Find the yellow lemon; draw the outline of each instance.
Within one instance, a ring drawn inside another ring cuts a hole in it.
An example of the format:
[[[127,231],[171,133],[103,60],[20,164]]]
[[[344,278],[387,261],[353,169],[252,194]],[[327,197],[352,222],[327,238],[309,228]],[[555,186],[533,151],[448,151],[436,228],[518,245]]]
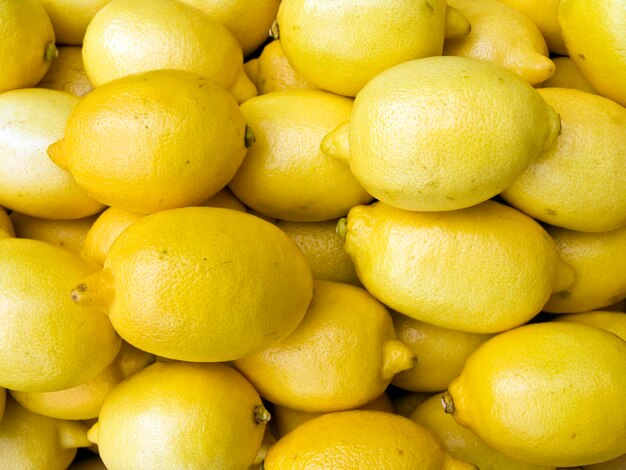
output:
[[[542,87],[547,88],[568,88],[577,89],[585,92],[597,94],[594,88],[582,74],[573,60],[567,56],[555,57],[552,59],[555,65],[555,72],[549,79],[543,82]]]
[[[289,89],[314,89],[319,88],[306,80],[292,68],[284,53],[280,40],[275,40],[264,47],[258,59],[258,67],[255,81],[259,95],[266,94],[271,92]]]
[[[554,72],[554,64],[548,57],[548,49],[540,30],[530,18],[516,9],[497,0],[449,0],[449,4],[460,11],[471,22],[471,33],[460,38],[447,39],[444,44],[443,54],[486,60],[496,63],[520,75],[532,85],[538,84],[549,78]]]
[[[424,211],[452,210],[467,207],[491,198],[513,183],[542,150],[552,145],[559,131],[559,116],[527,82],[518,75],[493,63],[469,58],[445,56],[424,58],[404,63],[387,70],[370,81],[357,96],[349,121],[328,135],[322,143],[322,150],[331,155],[347,159],[354,175],[367,191],[379,200],[399,208]]]
[[[48,392],[26,392],[10,391],[11,395],[24,407],[34,412],[42,415],[60,419],[79,420],[97,418],[105,398],[123,379],[142,369],[154,361],[154,356],[133,347],[127,343],[123,342],[119,352],[114,361],[97,376],[87,382],[68,389]]]
[[[200,205],[210,207],[217,207],[226,208],[243,212],[247,212],[247,209],[245,205],[235,197],[233,193],[226,187],[225,187],[213,196],[206,200]]]
[[[580,0],[560,0],[557,14],[557,19],[561,28],[568,54],[576,64],[582,73],[600,94],[626,107],[626,47],[626,6],[622,0],[600,0],[592,2]]]
[[[583,312],[602,308],[618,302],[626,297],[626,273],[622,267],[626,261],[626,227],[606,232],[596,233],[584,233],[556,227],[548,227],[548,231],[555,242],[561,258],[572,267],[575,272],[575,279],[572,285],[552,295],[544,307],[545,311],[556,313],[570,313]]]
[[[545,466],[528,463],[516,460],[490,447],[468,428],[458,424],[450,414],[445,413],[442,403],[442,394],[436,394],[422,403],[411,413],[410,418],[419,424],[425,426],[438,440],[442,445],[447,453],[456,458],[473,464],[481,470],[555,470],[554,466]]]
[[[0,206],[0,238],[6,238],[15,237],[15,232],[10,218],[5,210]]]
[[[161,69],[176,69],[195,73],[213,81],[233,93],[239,102],[255,95],[256,90],[243,71],[243,59],[241,48],[231,33],[221,24],[198,9],[175,0],[113,0],[100,9],[89,24],[85,35],[82,52],[85,69],[89,79],[95,87],[130,74]],[[171,93],[176,87],[166,90]]]
[[[516,459],[545,466],[571,466],[598,463],[626,453],[626,396],[623,392],[626,386],[626,341],[602,329],[580,324],[549,322],[523,326],[501,334],[487,341],[470,356],[461,374],[450,386],[444,400],[446,411],[452,414],[459,424],[469,427],[490,446]]]
[[[353,205],[368,203],[372,198],[355,179],[347,165],[320,152],[320,144],[324,136],[350,117],[352,99],[319,90],[284,90],[252,98],[240,106],[248,126],[254,130],[255,144],[249,149],[243,162],[229,183],[229,187],[244,204],[268,216],[291,221],[320,221],[344,216]]]
[[[570,322],[584,324],[597,327],[609,331],[614,334],[615,334],[626,341],[626,315],[622,312],[596,310],[587,312],[571,314],[559,315],[554,321]]]
[[[0,467],[10,469],[65,470],[70,465],[79,447],[84,447],[90,444],[87,438],[87,428],[78,422],[66,421],[43,416],[32,412],[22,407],[12,399],[8,397],[4,416],[0,423]]]
[[[67,45],[81,45],[88,25],[97,11],[111,0],[40,0],[50,19],[55,32],[57,43]]]
[[[31,87],[36,85],[46,73],[52,60],[56,57],[55,34],[49,17],[39,0],[0,0],[0,71],[0,92],[14,89]]]
[[[584,466],[584,470],[623,470],[626,466],[626,454],[612,460],[592,465],[588,465]]]
[[[264,398],[277,405],[309,412],[325,412],[356,408],[380,395],[397,372],[412,367],[415,363],[415,356],[408,347],[396,339],[391,318],[386,308],[362,288],[344,284],[316,280],[313,298],[302,322],[291,335],[275,345],[235,361],[235,365],[251,382]]]
[[[233,360],[279,342],[293,331],[303,318],[312,295],[312,277],[310,269],[296,244],[277,227],[252,215],[228,209],[203,207],[190,207],[165,211],[146,216],[126,228],[110,248],[102,270],[78,283],[72,293],[74,300],[81,305],[92,305],[107,312],[115,328],[123,339],[142,350],[165,357],[189,361],[212,362]]]
[[[444,39],[446,12],[446,0],[423,2],[400,0],[393,2],[379,0],[357,3],[347,0],[319,0],[312,2],[305,0],[282,0],[277,17],[278,35],[290,64],[305,79],[319,87],[341,95],[355,96],[367,82],[382,71],[400,63],[417,58],[441,54]]]
[[[553,225],[580,231],[601,232],[615,229],[626,225],[626,174],[624,170],[626,161],[626,109],[607,98],[573,89],[559,88],[543,88],[538,90],[547,103],[560,114],[562,129],[555,145],[540,155],[513,184],[502,193],[503,199],[534,218]]]
[[[201,203],[224,187],[235,173],[246,153],[247,136],[245,120],[236,102],[228,92],[213,82],[193,73],[170,70],[159,70],[124,77],[97,88],[82,99],[68,119],[63,138],[50,146],[48,150],[51,159],[61,167],[69,170],[78,184],[104,204],[142,213],[147,213]]]
[[[258,70],[259,57],[255,57],[243,63],[244,71],[252,83],[256,85]]]
[[[306,422],[284,437],[268,450],[264,464],[264,470],[276,470],[289,469],[293,470],[316,469],[352,470],[368,468],[404,470],[472,470],[475,466],[459,461],[446,454],[432,434],[424,427],[404,417],[381,411],[354,410],[326,414]]]
[[[17,237],[44,241],[67,248],[69,250],[78,253],[82,251],[85,238],[92,225],[98,217],[98,215],[91,216],[79,219],[62,220],[50,219],[44,219],[33,217],[17,212],[13,212],[10,217]]]
[[[59,168],[50,161],[46,153],[47,147],[62,136],[69,116],[79,102],[79,98],[61,91],[31,88],[10,91],[0,94],[0,205],[36,217],[56,219],[66,219],[81,218],[96,213],[102,209],[103,205],[92,198],[79,186],[68,171]]]
[[[312,270],[315,279],[346,283],[356,285],[360,285],[353,262],[343,248],[343,241],[336,231],[337,219],[318,222],[298,222],[278,221],[276,225],[294,240],[304,255]]]
[[[393,377],[392,384],[398,387],[412,391],[433,392],[445,390],[451,381],[459,375],[466,360],[475,349],[492,336],[491,335],[452,330],[425,323],[395,312],[391,312],[396,333],[399,339],[409,346],[419,359],[413,368],[400,372]]]
[[[77,96],[81,97],[93,89],[93,85],[90,83],[85,71],[82,59],[82,48],[75,46],[63,46],[58,48],[58,56],[52,63],[46,74],[38,84],[38,88],[44,88],[58,90],[68,92]]]
[[[0,385],[13,390],[39,392],[57,390],[74,386],[93,378],[112,362],[120,348],[120,342],[107,317],[91,309],[85,309],[73,304],[69,295],[70,289],[83,278],[98,269],[96,265],[63,248],[41,241],[12,238],[0,239],[0,300],[3,306],[0,317]]]
[[[224,364],[194,364],[173,361],[168,363],[156,362],[121,383],[108,395],[103,405],[98,422],[89,432],[88,438],[98,444],[101,458],[108,469],[209,468],[247,469],[252,463],[260,447],[269,415],[256,391],[240,374]]]
[[[256,0],[252,2],[245,0],[181,0],[199,9],[222,24],[232,33],[239,43],[245,56],[249,55],[265,42],[269,35],[269,31],[276,17],[280,0]]]
[[[506,330],[525,323],[539,313],[551,294],[564,288],[573,281],[571,269],[560,260],[554,243],[544,229],[533,219],[514,209],[492,200],[469,208],[445,212],[412,212],[394,208],[379,202],[369,206],[357,206],[348,213],[347,223],[340,228],[345,237],[345,249],[354,261],[358,276],[369,292],[389,307],[408,316],[440,327],[477,333],[492,333]]]

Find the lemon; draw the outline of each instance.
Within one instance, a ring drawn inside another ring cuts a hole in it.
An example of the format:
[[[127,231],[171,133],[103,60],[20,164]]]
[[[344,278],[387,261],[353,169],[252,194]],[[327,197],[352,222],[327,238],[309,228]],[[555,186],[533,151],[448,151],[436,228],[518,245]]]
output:
[[[560,315],[553,320],[555,321],[570,322],[583,324],[597,327],[608,331],[618,336],[626,341],[626,315],[621,312],[598,310],[593,311],[571,314]]]
[[[200,205],[208,207],[217,207],[226,208],[243,212],[247,212],[247,209],[245,205],[235,197],[233,193],[226,187],[205,201]]]
[[[280,440],[268,450],[264,464],[264,470],[293,469],[319,469],[352,470],[368,468],[403,470],[470,470],[476,468],[471,465],[452,458],[442,450],[441,446],[427,429],[404,417],[381,411],[354,410],[327,414],[308,421]]]
[[[470,206],[491,198],[512,184],[543,149],[552,145],[559,131],[559,116],[527,82],[518,75],[498,65],[481,60],[446,56],[424,58],[404,63],[387,70],[370,81],[357,96],[348,124],[342,125],[323,140],[321,149],[328,154],[348,160],[355,177],[371,195],[386,203],[403,209],[425,211],[453,210]]]
[[[362,288],[345,284],[315,280],[313,298],[302,323],[289,336],[279,343],[237,360],[234,364],[250,381],[264,398],[277,405],[309,412],[326,412],[356,408],[370,401],[381,394],[397,372],[412,367],[415,363],[415,356],[408,347],[396,339],[391,318],[386,308]]]
[[[131,74],[161,69],[175,69],[196,73],[233,92],[239,103],[256,94],[256,90],[243,71],[243,59],[241,48],[232,34],[221,24],[198,9],[175,0],[112,0],[99,10],[90,22],[85,35],[82,51],[85,70],[90,81],[96,87],[118,78]],[[166,90],[171,93],[176,87]]]
[[[602,233],[584,233],[561,228],[549,227],[548,231],[555,242],[560,255],[575,271],[575,279],[572,285],[552,295],[544,307],[545,311],[556,313],[571,313],[582,312],[602,308],[618,302],[626,297],[626,273],[622,268],[626,260],[626,227]]]
[[[626,397],[623,392],[626,386],[626,342],[612,333],[582,324],[549,322],[523,326],[501,334],[489,340],[476,350],[467,361],[462,373],[448,388],[449,393],[444,399],[447,412],[452,413],[457,422],[471,429],[490,446],[516,459],[545,466],[571,466],[598,463],[626,453]]]
[[[353,262],[343,248],[343,241],[336,231],[337,219],[318,222],[300,222],[278,221],[276,225],[294,240],[304,255],[311,268],[315,279],[346,283],[356,285],[360,285]]]
[[[10,218],[5,210],[0,206],[0,238],[6,238],[15,237],[15,232]]]
[[[626,6],[622,0],[600,0],[592,2],[577,0],[560,0],[557,14],[557,19],[561,28],[568,54],[576,64],[582,73],[598,92],[622,105],[626,106],[626,53]]]
[[[554,72],[554,64],[548,57],[549,52],[545,41],[537,25],[527,16],[516,9],[498,0],[449,0],[449,4],[460,11],[471,22],[471,33],[460,38],[447,39],[444,44],[443,54],[486,60],[494,62],[520,75],[532,85],[538,84],[549,78]]]
[[[314,89],[319,88],[306,80],[293,69],[284,53],[280,40],[275,40],[264,47],[258,59],[258,67],[255,81],[259,95],[266,94],[271,92],[289,89]]]
[[[2,73],[0,77],[0,92],[14,89],[31,87],[36,85],[46,73],[52,60],[56,57],[55,34],[50,19],[41,4],[38,0],[0,0],[0,69]]]
[[[97,269],[96,265],[63,248],[41,241],[12,238],[0,239],[0,302],[3,306],[0,318],[0,386],[14,390],[38,392],[57,390],[74,386],[89,380],[97,375],[114,360],[121,343],[107,317],[91,309],[87,309],[74,305],[68,294],[72,287],[83,278]]]
[[[447,329],[428,324],[400,314],[392,312],[396,333],[399,339],[409,346],[419,359],[413,368],[400,372],[393,377],[392,384],[398,387],[412,391],[433,392],[445,390],[451,381],[459,375],[467,358],[476,349],[492,335],[480,334]]]
[[[276,16],[280,0],[256,0],[252,2],[245,0],[182,0],[183,2],[191,5],[203,11],[208,15],[222,24],[232,33],[239,43],[245,56],[249,55],[265,42],[269,35],[269,31]]]
[[[161,363],[157,362],[130,377],[115,388],[105,399],[97,424],[89,430],[88,438],[98,444],[101,458],[108,469],[138,469],[208,468],[248,469],[260,447],[269,415],[253,387],[238,373],[224,364],[196,364],[177,362]]]
[[[46,74],[38,84],[38,88],[44,88],[58,90],[68,92],[77,96],[81,97],[93,89],[93,85],[90,83],[85,71],[82,59],[82,48],[75,46],[62,46],[58,48],[58,56],[52,63]]]
[[[473,464],[481,470],[554,470],[554,467],[531,464],[516,460],[490,447],[468,428],[458,424],[450,414],[446,414],[442,406],[442,394],[436,394],[417,406],[409,417],[419,424],[425,426],[438,440],[442,445],[447,453],[456,458]]]
[[[259,57],[254,57],[243,64],[244,71],[248,77],[251,82],[256,85],[257,80]]]
[[[10,391],[11,395],[24,407],[38,414],[55,418],[73,420],[83,420],[98,417],[103,402],[107,395],[125,378],[142,369],[154,361],[154,356],[133,347],[127,343],[123,342],[119,352],[114,361],[97,376],[80,385],[62,390],[47,392],[26,392]]]
[[[237,103],[228,92],[211,81],[189,72],[169,70],[159,70],[124,77],[98,87],[82,99],[68,119],[63,138],[47,148],[50,158],[61,167],[69,170],[78,184],[104,204],[141,213],[147,213],[178,207],[199,204],[222,189],[235,173],[246,153],[246,123]]]
[[[69,466],[77,452],[77,448],[89,445],[86,435],[86,428],[78,422],[66,421],[43,416],[29,411],[19,405],[12,399],[8,397],[4,416],[0,423],[0,467],[8,469],[64,470]]]
[[[40,0],[50,19],[55,32],[57,43],[65,45],[73,45],[78,46],[82,45],[86,29],[91,20],[98,10],[111,0]]]
[[[318,0],[313,2],[305,0],[282,0],[277,17],[279,37],[286,56],[295,70],[305,79],[319,87],[341,95],[355,96],[368,81],[381,72],[397,64],[413,59],[441,54],[445,32],[446,0],[434,0],[426,2],[403,0],[392,2],[381,0],[373,0],[366,3],[357,3],[347,0]]]
[[[254,130],[255,144],[249,149],[243,162],[229,183],[229,187],[244,204],[268,216],[291,221],[321,221],[344,216],[353,205],[368,203],[372,198],[355,179],[347,165],[320,152],[320,144],[325,135],[349,118],[353,100],[323,91],[309,90],[285,90],[252,98],[240,106],[248,126]]]
[[[495,333],[523,324],[539,313],[551,294],[564,288],[574,280],[572,270],[560,260],[554,243],[543,228],[533,219],[514,209],[494,201],[486,201],[481,204],[456,211],[440,212],[412,212],[394,208],[379,202],[369,206],[357,206],[349,212],[346,224],[340,227],[345,237],[345,249],[353,260],[359,277],[366,289],[387,306],[414,319],[444,328],[477,333]]]
[[[46,153],[47,146],[62,136],[69,115],[79,102],[79,98],[61,91],[31,88],[10,91],[0,94],[0,205],[36,217],[58,219],[80,218],[91,215],[101,210],[103,205],[92,198],[78,185],[69,172],[59,168],[50,161]]]
[[[92,305],[107,312],[116,330],[126,341],[143,350],[160,356],[188,361],[213,362],[233,360],[279,342],[292,332],[302,320],[312,295],[312,277],[310,269],[296,244],[278,228],[254,216],[230,209],[202,207],[191,207],[164,211],[146,216],[127,227],[112,245],[105,260],[104,269],[78,283],[72,293],[74,300],[81,305]]]
[[[554,57],[552,60],[555,65],[555,72],[549,79],[544,82],[542,86],[545,88],[571,88],[580,90],[585,92],[597,94],[594,88],[582,74],[573,60],[567,56],[562,57]]]
[[[553,225],[580,231],[602,232],[612,230],[626,225],[626,174],[623,170],[626,159],[626,109],[607,98],[573,89],[559,88],[541,88],[538,93],[560,114],[562,129],[555,145],[540,155],[513,184],[501,194],[506,201],[534,218]]]

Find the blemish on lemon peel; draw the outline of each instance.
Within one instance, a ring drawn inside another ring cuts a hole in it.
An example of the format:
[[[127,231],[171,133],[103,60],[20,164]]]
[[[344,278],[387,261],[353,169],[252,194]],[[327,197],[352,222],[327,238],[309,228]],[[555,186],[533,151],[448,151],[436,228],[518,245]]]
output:
[[[246,125],[244,136],[244,141],[246,149],[247,148],[251,147],[256,141],[255,135],[253,129],[250,127]]]
[[[448,391],[445,391],[442,396],[441,400],[444,411],[447,414],[452,414],[452,416],[455,412],[455,406],[452,397]]]
[[[272,24],[269,30],[269,36],[274,39],[279,39],[280,35],[279,25],[278,24],[277,20],[275,20]]]
[[[50,62],[58,57],[58,50],[54,42],[50,41],[45,45],[44,50],[44,62]]]
[[[336,231],[339,236],[344,241],[348,230],[347,225],[347,217],[343,217],[338,220],[336,227]]]

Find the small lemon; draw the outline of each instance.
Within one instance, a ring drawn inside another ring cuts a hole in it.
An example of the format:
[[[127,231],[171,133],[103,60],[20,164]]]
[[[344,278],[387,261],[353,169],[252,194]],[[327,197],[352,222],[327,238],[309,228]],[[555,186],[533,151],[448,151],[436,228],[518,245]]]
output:
[[[115,333],[107,317],[91,309],[82,308],[72,303],[69,292],[81,279],[97,270],[97,265],[87,261],[66,249],[42,241],[13,238],[0,239],[0,302],[3,306],[0,316],[0,386],[15,390],[34,392],[52,391],[71,387],[92,379],[113,361],[120,347],[120,339]]]
[[[309,412],[325,412],[356,408],[380,395],[397,372],[412,367],[415,363],[415,356],[408,347],[396,339],[391,318],[386,308],[362,288],[345,284],[315,280],[314,295],[303,321],[287,338],[275,345],[237,360],[234,364],[251,382],[264,398],[277,405]]]
[[[559,113],[561,120],[561,132],[554,145],[539,156],[512,185],[503,192],[502,196],[507,202],[536,219],[554,225],[580,231],[603,232],[626,226],[626,174],[624,170],[626,162],[626,109],[609,99],[593,94],[566,88],[543,88],[538,91],[547,103]]]
[[[354,262],[358,276],[369,292],[389,307],[412,318],[444,328],[477,333],[492,333],[506,330],[525,323],[539,313],[551,294],[564,288],[573,282],[573,271],[559,259],[555,244],[543,228],[533,219],[514,209],[494,201],[486,201],[481,204],[456,211],[438,212],[412,212],[394,208],[379,202],[369,206],[357,206],[348,213],[347,224],[340,227],[345,236],[345,249]]]
[[[14,89],[31,87],[36,85],[46,73],[57,53],[55,45],[55,34],[49,17],[39,0],[0,0],[0,71],[0,92]]]
[[[563,56],[561,57],[555,57],[552,59],[555,65],[555,72],[549,79],[543,82],[542,87],[547,88],[568,88],[577,89],[585,92],[597,94],[594,88],[582,74],[573,60],[567,56]]]
[[[593,464],[617,457],[626,452],[626,361],[626,341],[611,333],[591,326],[564,322],[549,322],[523,326],[501,334],[487,341],[470,356],[461,374],[449,387],[444,401],[447,412],[452,414],[458,423],[468,427],[490,446],[515,459],[546,466],[569,466]]]
[[[255,141],[228,186],[245,205],[268,216],[291,221],[322,221],[346,215],[349,209],[355,205],[369,202],[372,198],[355,179],[347,165],[320,152],[320,144],[325,135],[349,118],[352,107],[352,99],[319,90],[285,90],[252,98],[240,106],[247,124],[254,130]]]
[[[319,88],[306,80],[294,70],[285,55],[280,40],[275,40],[264,47],[258,59],[258,68],[255,81],[259,95],[266,94],[271,92],[289,89],[314,89]]]
[[[82,60],[82,49],[77,46],[62,46],[58,48],[58,56],[52,63],[46,74],[38,84],[38,88],[44,88],[58,90],[68,92],[77,96],[81,97],[93,90],[93,86],[87,77]]]
[[[583,312],[602,308],[618,302],[626,297],[626,272],[622,268],[626,262],[626,227],[610,231],[598,233],[584,233],[556,227],[548,227],[547,230],[555,242],[561,258],[575,270],[575,280],[569,287],[553,294],[544,307],[545,311],[553,313],[570,313]]]
[[[0,94],[0,202],[3,206],[35,217],[55,219],[67,219],[80,218],[94,214],[102,209],[103,205],[88,195],[75,181],[69,171],[61,169],[48,159],[46,148],[62,136],[69,116],[79,102],[79,98],[68,93],[54,90],[28,88],[17,90],[13,90]]]
[[[598,310],[580,313],[560,315],[553,320],[555,321],[570,322],[584,324],[597,327],[609,331],[614,334],[615,334],[626,341],[626,314],[621,312]]]
[[[111,246],[104,263],[104,269],[76,284],[72,296],[78,304],[94,306],[106,312],[121,337],[140,349],[164,357],[189,361],[212,362],[233,360],[279,342],[292,332],[302,320],[312,295],[312,277],[310,269],[296,244],[277,227],[252,215],[229,209],[204,207],[189,207],[160,212],[143,217],[124,230]]]
[[[235,197],[233,193],[226,187],[205,201],[200,205],[208,207],[217,207],[226,208],[243,212],[247,212],[247,209],[245,205]]]
[[[130,377],[115,388],[105,399],[97,424],[89,431],[88,438],[99,445],[100,456],[109,470],[143,469],[208,468],[249,469],[260,447],[269,415],[256,391],[240,374],[224,364],[197,364],[178,362],[161,363],[157,362]]]
[[[1,421],[4,414],[4,412],[6,404],[6,389],[0,387],[0,421]]]
[[[357,96],[349,121],[328,135],[322,143],[322,150],[331,155],[347,159],[354,176],[371,195],[388,204],[408,210],[432,211],[460,209],[479,203],[496,195],[515,181],[542,150],[553,144],[560,128],[558,115],[528,83],[518,75],[496,64],[481,60],[446,56],[424,58],[404,63],[383,72],[369,82]]]
[[[6,238],[15,237],[15,232],[10,218],[6,211],[0,206],[0,238]]]
[[[88,25],[97,11],[111,0],[40,0],[50,19],[55,32],[57,43],[65,45],[73,45],[78,46],[82,45],[84,36]]]
[[[104,204],[141,213],[147,213],[201,203],[224,187],[235,173],[246,153],[246,123],[237,103],[229,93],[218,85],[193,73],[170,70],[158,70],[124,77],[100,86],[83,98],[68,119],[63,138],[47,148],[50,158],[61,167],[69,170],[78,184]]]
[[[472,465],[462,462],[445,453],[433,435],[424,427],[404,417],[381,411],[355,410],[325,414],[306,422],[284,437],[268,450],[264,464],[264,470],[276,470],[289,469],[294,470],[315,469],[354,470],[368,468],[402,470],[467,470],[476,469]]]

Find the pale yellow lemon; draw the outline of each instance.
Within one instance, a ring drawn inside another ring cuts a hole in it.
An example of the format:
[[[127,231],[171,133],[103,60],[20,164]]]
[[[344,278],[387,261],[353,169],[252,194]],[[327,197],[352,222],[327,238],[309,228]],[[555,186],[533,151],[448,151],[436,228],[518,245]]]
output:
[[[269,415],[256,391],[240,374],[224,364],[194,364],[174,361],[167,363],[156,362],[130,377],[115,388],[106,398],[96,425],[89,430],[88,438],[98,444],[100,456],[109,470],[171,468],[221,468],[248,470],[260,448]]]
[[[549,79],[543,82],[542,87],[547,88],[570,88],[579,90],[590,93],[597,93],[593,87],[589,82],[582,74],[573,60],[568,56],[553,57],[552,60],[555,65],[555,72]]]
[[[560,128],[558,115],[532,86],[517,74],[494,63],[461,57],[441,56],[420,59],[403,63],[383,72],[369,82],[356,98],[349,122],[339,127],[322,141],[322,151],[347,160],[354,175],[367,191],[379,200],[396,207],[417,211],[453,210],[471,206],[493,197],[514,182],[537,156],[554,142]]]
[[[368,203],[372,198],[355,179],[347,165],[321,152],[320,145],[323,138],[337,126],[349,118],[352,107],[351,99],[320,90],[285,90],[252,98],[241,105],[241,111],[248,125],[254,130],[255,142],[249,149],[241,165],[228,184],[233,193],[247,206],[271,217],[294,221],[321,221],[344,216],[353,205]]]
[[[121,337],[139,349],[164,357],[196,362],[219,362],[233,360],[278,343],[291,333],[302,320],[312,295],[312,276],[309,266],[295,243],[277,227],[252,215],[230,209],[206,207],[189,207],[159,212],[146,216],[133,223],[120,234],[110,248],[105,260],[103,269],[75,284],[72,296],[79,305],[91,305],[106,312]]]
[[[81,279],[97,270],[97,265],[64,248],[43,241],[12,238],[0,239],[0,296],[3,306],[0,317],[0,386],[14,390],[38,392],[57,390],[74,386],[93,378],[112,362],[119,350],[120,340],[106,316],[90,308],[82,308],[72,303],[69,292]]]
[[[545,466],[569,466],[593,464],[617,457],[626,452],[626,396],[623,392],[626,386],[626,341],[611,333],[591,326],[564,322],[548,322],[526,325],[503,333],[487,341],[470,356],[461,374],[450,386],[444,399],[446,411],[452,414],[458,423],[468,427],[490,446],[516,459]]]
[[[15,237],[15,232],[11,220],[9,216],[4,208],[0,207],[0,238],[6,238]]]
[[[357,206],[351,210],[341,230],[345,237],[345,249],[353,260],[360,280],[370,293],[394,310],[421,321],[444,328],[477,333],[500,332],[525,323],[538,314],[552,293],[563,289],[573,282],[573,271],[560,260],[555,244],[547,233],[536,221],[515,209],[493,201],[487,201],[479,205],[455,211],[441,212],[414,212],[397,209],[379,202],[368,206]]]
[[[82,44],[86,29],[91,20],[98,10],[111,0],[40,0],[50,19],[55,32],[57,43],[65,45],[73,45],[78,46]]]
[[[285,55],[280,40],[274,40],[264,47],[258,59],[258,67],[255,82],[259,95],[287,89],[314,89],[319,88],[306,80],[294,70]]]
[[[314,286],[314,295],[303,321],[289,336],[279,343],[237,360],[234,364],[251,382],[264,398],[277,405],[309,412],[325,412],[355,408],[360,406],[380,395],[390,382],[394,374],[415,365],[415,356],[406,345],[396,339],[391,318],[386,308],[364,289],[350,285],[316,280]]]
[[[587,312],[560,315],[553,320],[557,321],[579,323],[597,327],[609,331],[614,334],[615,334],[626,341],[626,315],[624,312],[620,312],[604,310],[596,310]]]
[[[69,116],[79,102],[79,98],[68,93],[55,90],[29,88],[14,90],[0,94],[0,205],[36,217],[56,219],[80,218],[94,214],[102,209],[103,205],[88,195],[86,191],[76,183],[69,171],[60,168],[50,161],[46,152],[48,146],[62,137]]]
[[[158,70],[124,77],[98,87],[83,98],[70,115],[62,138],[47,149],[51,159],[61,167],[68,170],[80,186],[104,204],[141,213],[149,213],[172,208],[199,204],[222,189],[235,173],[246,153],[246,122],[233,96],[216,83],[189,72],[170,70]]]
[[[77,96],[81,97],[93,89],[93,85],[90,83],[85,71],[82,59],[82,49],[77,46],[62,46],[58,48],[58,56],[52,63],[46,74],[38,84],[37,87],[63,91],[68,92]]]

